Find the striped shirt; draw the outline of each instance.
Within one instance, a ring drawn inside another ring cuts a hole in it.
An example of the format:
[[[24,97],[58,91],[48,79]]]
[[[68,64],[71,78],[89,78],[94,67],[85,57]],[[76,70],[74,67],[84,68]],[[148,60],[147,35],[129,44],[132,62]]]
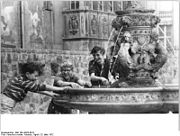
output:
[[[26,77],[22,76],[18,76],[16,77],[15,77],[8,82],[8,84],[2,92],[2,94],[7,95],[5,96],[9,97],[18,102],[22,101],[26,96],[28,91],[34,92],[45,91],[46,89],[46,85],[42,84],[37,84],[36,81],[28,80]]]

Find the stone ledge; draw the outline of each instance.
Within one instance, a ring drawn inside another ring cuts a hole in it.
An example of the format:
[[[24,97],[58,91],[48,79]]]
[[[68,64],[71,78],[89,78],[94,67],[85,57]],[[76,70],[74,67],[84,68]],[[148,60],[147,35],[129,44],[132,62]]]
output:
[[[2,48],[1,51],[1,53],[7,52],[11,52],[14,53],[12,52],[23,53],[39,53],[54,54],[60,54],[67,55],[65,54],[72,55],[86,55],[90,53],[87,51],[75,51],[61,50],[57,50],[53,49],[55,50],[45,49],[38,49],[34,50],[28,49],[14,49],[10,48],[12,49],[8,48]]]

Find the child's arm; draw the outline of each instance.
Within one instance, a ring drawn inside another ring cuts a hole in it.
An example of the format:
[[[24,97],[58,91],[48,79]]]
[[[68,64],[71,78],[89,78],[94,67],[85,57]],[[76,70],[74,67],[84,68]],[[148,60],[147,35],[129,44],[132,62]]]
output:
[[[24,85],[24,89],[28,91],[35,92],[49,91],[60,92],[58,91],[62,91],[66,88],[51,86],[52,85],[42,84],[38,84],[33,81],[25,81],[27,82],[23,82],[22,85],[23,87]]]
[[[82,86],[86,86],[91,87],[93,85],[89,82],[84,81],[80,79],[77,81],[78,84]]]
[[[108,81],[107,79],[103,77],[97,76],[93,73],[90,75],[91,79],[91,80],[96,81],[100,80],[103,81],[107,80]]]
[[[80,88],[82,87],[78,84],[73,82],[67,82],[59,80],[59,81],[56,82],[57,87],[58,86],[65,87],[71,86],[69,87],[76,88]]]
[[[62,91],[66,88],[68,87],[57,87],[49,85],[46,85],[46,90],[44,91],[52,91],[57,92]]]
[[[38,93],[41,94],[46,95],[51,97],[55,97],[60,96],[58,94],[53,92],[47,91],[42,91]]]
[[[56,83],[57,86],[62,87],[67,86],[71,86],[71,82],[67,82],[60,80],[59,79]]]
[[[94,73],[93,72],[90,76],[92,81],[99,81],[97,80],[103,81],[101,82],[105,85],[108,85],[109,83],[109,82],[106,78],[94,75],[96,74]]]

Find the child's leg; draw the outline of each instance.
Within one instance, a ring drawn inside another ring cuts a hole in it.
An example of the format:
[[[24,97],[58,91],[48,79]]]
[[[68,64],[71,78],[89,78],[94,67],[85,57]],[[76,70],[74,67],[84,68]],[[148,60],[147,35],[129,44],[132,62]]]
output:
[[[11,114],[14,107],[15,107],[16,103],[13,99],[10,98],[3,94],[1,94],[1,114],[6,114],[4,113],[9,114]]]

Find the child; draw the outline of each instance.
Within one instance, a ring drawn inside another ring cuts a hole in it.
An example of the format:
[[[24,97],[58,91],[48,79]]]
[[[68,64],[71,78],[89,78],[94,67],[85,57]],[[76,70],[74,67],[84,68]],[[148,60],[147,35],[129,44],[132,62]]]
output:
[[[1,93],[1,113],[11,113],[11,112],[16,105],[16,103],[23,101],[29,91],[36,93],[42,93],[44,90],[44,94],[52,95],[53,97],[53,93],[47,93],[50,91],[63,91],[64,89],[59,87],[55,87],[43,84],[38,83],[36,82],[37,78],[41,73],[42,75],[42,70],[45,65],[35,62],[28,62],[24,64],[23,64],[21,69],[22,75],[17,76],[10,80],[5,88]],[[45,91],[47,90],[48,92]]]
[[[110,61],[106,58],[105,57],[105,49],[97,46],[95,46],[91,51],[92,56],[93,54],[93,61],[92,59],[89,63],[89,73],[91,80],[91,82],[94,87],[107,86],[109,85],[109,81],[108,78],[110,66]]]
[[[68,86],[74,88],[82,88],[84,86],[91,87],[91,83],[90,82],[86,82],[82,80],[77,76],[73,72],[73,67],[72,63],[68,62],[64,62],[61,66],[61,72],[58,76],[57,74],[56,77],[54,80],[54,86],[66,87]],[[71,113],[71,109],[67,108],[66,108],[63,106],[57,105],[53,102],[55,101],[53,98],[48,108],[48,113],[51,114],[58,113],[56,114],[60,113],[63,114],[67,113]]]

